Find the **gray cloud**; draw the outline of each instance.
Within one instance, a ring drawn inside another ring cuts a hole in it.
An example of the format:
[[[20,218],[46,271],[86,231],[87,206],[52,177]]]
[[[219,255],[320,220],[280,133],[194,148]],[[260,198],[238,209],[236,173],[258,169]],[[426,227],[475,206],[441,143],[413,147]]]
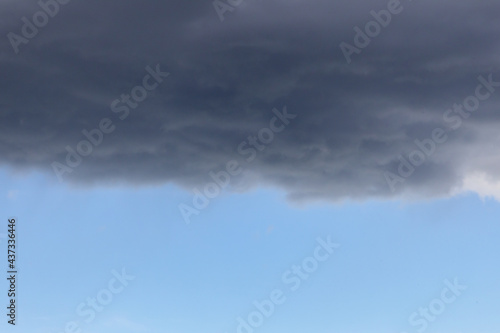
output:
[[[18,169],[41,169],[58,181],[50,166],[53,161],[64,162],[67,145],[74,146],[84,138],[81,131],[96,128],[103,117],[111,118],[117,127],[74,172],[63,176],[67,181],[86,184],[124,182],[137,184],[171,182],[184,186],[192,186],[208,181],[208,171],[222,169],[227,160],[240,158],[236,146],[268,123],[274,108],[288,107],[288,111],[299,116],[248,167],[253,185],[270,184],[285,189],[292,199],[358,199],[400,196],[440,196],[450,194],[471,173],[482,172],[494,179],[500,179],[497,159],[500,91],[487,100],[455,131],[441,118],[446,110],[475,92],[479,75],[500,81],[499,45],[496,41],[500,28],[496,15],[500,7],[498,1],[402,1],[404,10],[348,64],[338,45],[342,42],[353,43],[354,26],[362,27],[371,20],[370,11],[387,8],[387,1],[322,1],[246,0],[221,22],[210,1],[72,1],[60,9],[29,43],[20,45],[16,55],[7,37],[0,40],[0,163]],[[414,140],[429,138],[436,127],[445,129],[450,138],[393,192],[383,176],[386,171],[397,172],[399,155],[406,156],[416,148]],[[172,74],[123,122],[110,109],[111,102],[142,82],[146,66],[157,65]],[[41,8],[33,1],[5,1],[0,4],[1,16],[0,35],[6,36],[10,32],[20,33],[23,15],[29,18]]]

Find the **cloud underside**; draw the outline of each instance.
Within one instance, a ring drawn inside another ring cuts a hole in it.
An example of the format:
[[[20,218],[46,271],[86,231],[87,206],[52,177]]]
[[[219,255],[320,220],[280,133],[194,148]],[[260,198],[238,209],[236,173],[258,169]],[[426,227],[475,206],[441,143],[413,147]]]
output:
[[[89,1],[69,2],[16,54],[6,37],[0,43],[0,116],[0,162],[16,170],[38,169],[57,180],[51,164],[55,161],[65,164],[67,146],[75,147],[84,137],[81,131],[96,129],[103,118],[111,119],[117,130],[104,136],[103,142],[71,172],[63,175],[65,182],[85,184],[121,183],[144,184],[172,182],[188,188],[209,182],[209,172],[223,170],[228,161],[237,159],[245,173],[233,179],[234,186],[272,186],[285,190],[292,200],[328,200],[446,196],[462,190],[472,190],[485,195],[498,195],[500,178],[499,158],[500,88],[481,101],[478,109],[463,117],[453,112],[454,120],[442,118],[448,109],[474,95],[481,77],[500,81],[498,36],[500,25],[496,16],[500,7],[498,1],[402,1],[402,13],[393,16],[391,22],[347,63],[339,44],[345,42],[354,46],[355,26],[362,28],[373,18],[369,11],[387,9],[387,1],[246,1],[225,14],[222,23],[210,1]],[[112,102],[142,82],[147,66],[157,66],[171,74],[123,121],[111,109]],[[274,108],[281,110],[286,106],[288,112],[297,116],[250,162],[237,151],[240,144],[270,124]],[[8,1],[1,3],[1,36],[11,32],[21,34],[22,16],[29,18],[41,7]],[[447,139],[436,147],[408,177],[402,177],[398,170],[414,151],[420,149],[416,142],[431,138],[435,129],[442,129]],[[392,189],[386,178],[389,173],[399,177]]]

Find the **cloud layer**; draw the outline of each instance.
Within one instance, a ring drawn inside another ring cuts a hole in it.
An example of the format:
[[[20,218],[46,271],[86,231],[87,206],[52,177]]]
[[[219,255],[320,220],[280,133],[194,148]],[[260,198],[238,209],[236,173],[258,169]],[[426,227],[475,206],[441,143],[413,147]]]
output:
[[[5,1],[1,2],[0,45],[0,163],[16,169],[41,169],[58,181],[51,165],[55,160],[64,164],[67,146],[75,147],[84,137],[81,131],[96,129],[103,118],[110,118],[116,127],[72,173],[64,175],[64,181],[82,183],[124,182],[137,184],[170,182],[190,187],[206,182],[210,171],[222,170],[227,161],[234,159],[244,162],[246,158],[237,152],[240,143],[269,124],[274,108],[298,115],[251,163],[243,164],[248,183],[253,186],[272,185],[286,190],[291,199],[323,199],[330,200],[417,196],[443,196],[470,185],[477,173],[494,183],[500,181],[499,154],[500,88],[481,101],[477,111],[468,112],[461,122],[443,118],[448,109],[474,95],[481,77],[500,82],[498,1],[401,1],[401,11],[358,53],[354,53],[349,65],[339,45],[343,42],[356,46],[354,26],[364,30],[366,24],[374,19],[370,12],[387,9],[388,1],[323,1],[246,0],[225,13],[222,23],[211,1],[73,1],[59,5],[59,11],[26,43],[19,44],[17,54],[7,36],[12,32],[22,37],[23,17],[33,22],[33,15],[42,8],[35,2]],[[142,83],[148,66],[157,66],[171,74],[123,121],[111,109],[112,102]],[[391,189],[386,178],[388,172],[400,177],[401,156],[407,159],[418,147],[414,141],[429,139],[436,128],[442,128],[448,138],[408,177],[404,177]]]

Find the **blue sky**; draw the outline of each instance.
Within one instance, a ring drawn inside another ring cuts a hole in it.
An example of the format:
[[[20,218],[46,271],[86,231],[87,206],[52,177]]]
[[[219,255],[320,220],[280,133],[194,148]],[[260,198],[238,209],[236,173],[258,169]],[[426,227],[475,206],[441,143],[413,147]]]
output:
[[[2,174],[4,211],[18,218],[19,272],[19,326],[6,331],[29,332],[64,332],[66,322],[77,321],[83,332],[238,332],[238,317],[246,318],[255,309],[253,302],[267,300],[274,289],[282,290],[287,301],[276,306],[274,313],[255,331],[262,332],[302,332],[309,329],[318,332],[415,332],[421,327],[409,325],[408,319],[411,314],[440,296],[446,280],[456,279],[468,288],[426,328],[427,332],[494,332],[500,323],[494,310],[499,296],[497,255],[500,226],[497,218],[500,206],[495,200],[483,200],[472,194],[445,199],[416,202],[369,202],[297,207],[285,201],[283,193],[267,190],[220,196],[188,226],[184,223],[177,209],[178,204],[189,197],[189,193],[172,186],[141,188],[74,188],[54,184],[41,174],[15,176],[4,168]],[[294,291],[282,279],[283,273],[313,254],[318,238],[329,237],[341,246]],[[76,311],[77,306],[108,286],[113,270],[122,271],[135,277],[89,324]]]

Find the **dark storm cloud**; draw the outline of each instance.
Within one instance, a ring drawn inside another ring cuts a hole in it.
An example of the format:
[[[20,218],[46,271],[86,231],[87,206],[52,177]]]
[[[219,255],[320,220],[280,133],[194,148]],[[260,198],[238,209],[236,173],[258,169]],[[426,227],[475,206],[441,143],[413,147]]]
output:
[[[22,36],[23,17],[30,19],[41,7],[34,1],[5,1],[1,3],[0,44],[0,116],[0,157],[3,164],[18,169],[42,169],[57,180],[51,166],[54,161],[64,163],[68,145],[73,147],[84,138],[81,131],[97,128],[102,118],[110,118],[117,128],[70,174],[64,174],[64,180],[71,182],[172,182],[189,187],[205,182],[209,171],[221,169],[228,160],[242,158],[237,151],[238,144],[268,124],[274,108],[285,107],[298,117],[247,167],[254,185],[271,184],[285,189],[293,199],[330,199],[383,197],[407,194],[436,196],[450,193],[470,173],[483,172],[495,179],[500,177],[497,160],[500,91],[494,93],[454,131],[442,118],[445,111],[474,93],[480,76],[500,81],[498,36],[500,28],[496,15],[500,7],[497,1],[401,1],[402,11],[347,64],[339,45],[343,42],[354,45],[354,26],[362,28],[372,19],[369,11],[386,9],[388,1],[323,1],[245,0],[221,21],[211,1],[117,1],[71,0],[59,9],[28,43],[19,44],[17,55],[7,36],[11,32]],[[387,171],[397,174],[400,154],[405,157],[417,148],[413,140],[431,138],[433,129],[444,128],[449,138],[392,192],[384,176]],[[123,121],[109,108],[112,102],[142,82],[147,66],[157,66],[171,74]]]

